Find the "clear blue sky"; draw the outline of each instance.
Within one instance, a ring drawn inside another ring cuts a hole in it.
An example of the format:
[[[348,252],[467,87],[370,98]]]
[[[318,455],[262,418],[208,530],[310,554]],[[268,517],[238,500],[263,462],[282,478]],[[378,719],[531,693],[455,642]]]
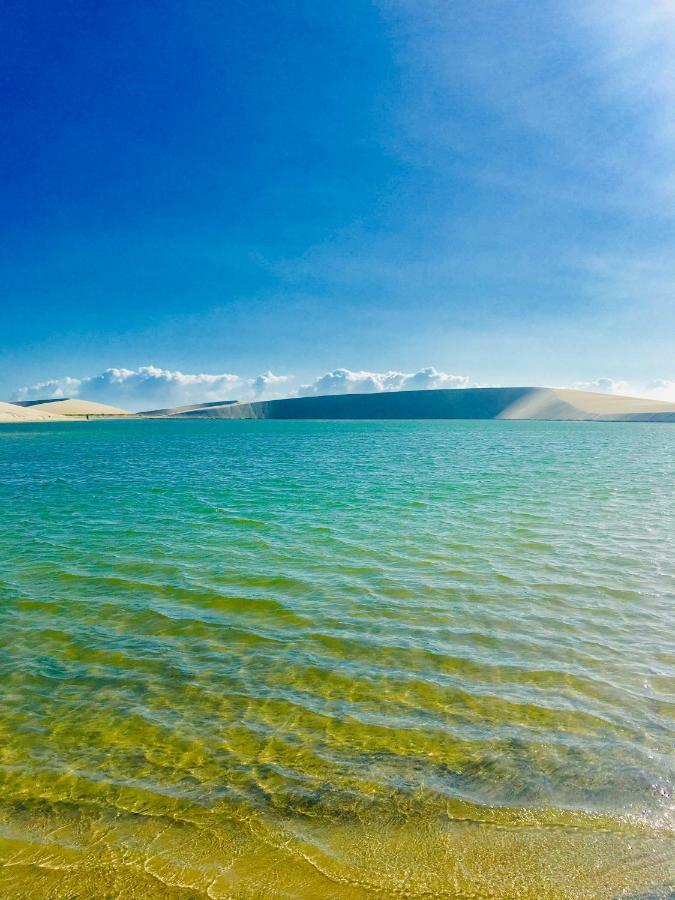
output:
[[[189,373],[234,373],[246,379],[267,371],[295,376],[288,390],[332,369],[414,372],[429,365],[486,384],[570,384],[611,377],[642,388],[655,379],[675,380],[675,119],[675,18],[664,0],[593,2],[329,0],[238,0],[94,3],[89,0],[10,0],[2,6],[3,92],[0,398],[39,380],[94,377],[108,368],[153,366]]]

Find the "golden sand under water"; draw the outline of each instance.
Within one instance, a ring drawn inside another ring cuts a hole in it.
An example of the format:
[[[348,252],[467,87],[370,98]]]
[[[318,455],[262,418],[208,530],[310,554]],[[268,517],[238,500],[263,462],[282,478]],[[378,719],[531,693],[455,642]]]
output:
[[[90,822],[84,826],[80,800],[75,804],[42,802],[5,825],[31,833],[31,839],[4,837],[0,844],[4,866],[0,883],[4,896],[70,896],[177,897],[289,897],[364,898],[376,895],[407,897],[578,898],[588,897],[607,898],[636,895],[655,882],[655,873],[672,874],[672,845],[648,828],[623,826],[622,834],[613,822],[571,820],[566,823],[557,815],[533,817],[530,823],[505,814],[501,824],[426,817],[395,824],[383,816],[379,822],[320,822],[311,819],[285,822],[283,828],[254,818],[246,820],[194,810],[152,812],[142,806],[143,813],[123,812],[119,806],[110,820],[90,810]]]
[[[359,898],[374,897],[598,898],[672,897],[674,851],[672,794],[673,664],[672,635],[675,431],[671,426],[520,423],[113,422],[0,428],[0,685],[0,896],[15,898]]]

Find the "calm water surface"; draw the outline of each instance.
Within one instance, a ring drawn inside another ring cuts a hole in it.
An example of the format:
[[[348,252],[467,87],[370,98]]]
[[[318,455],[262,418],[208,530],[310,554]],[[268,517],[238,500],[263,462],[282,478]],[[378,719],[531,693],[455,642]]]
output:
[[[669,897],[673,882],[673,659],[675,425],[480,422],[135,422],[0,425],[0,897],[241,898],[489,897],[500,898]]]

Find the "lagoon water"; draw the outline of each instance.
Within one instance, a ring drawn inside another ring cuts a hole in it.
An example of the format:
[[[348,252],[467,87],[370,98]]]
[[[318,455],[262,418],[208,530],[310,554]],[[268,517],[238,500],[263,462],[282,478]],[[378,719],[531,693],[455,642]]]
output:
[[[675,425],[517,422],[322,422],[118,421],[0,427],[0,897],[239,898],[493,897],[504,898],[669,897],[673,883],[673,652]]]

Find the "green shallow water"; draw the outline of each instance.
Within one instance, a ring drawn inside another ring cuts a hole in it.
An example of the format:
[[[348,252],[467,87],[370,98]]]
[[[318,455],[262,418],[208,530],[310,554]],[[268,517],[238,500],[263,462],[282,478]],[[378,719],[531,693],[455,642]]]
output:
[[[0,426],[0,897],[240,898],[491,897],[495,898],[670,897],[673,883],[673,653],[675,427],[669,425],[499,422],[207,422],[141,421]]]

